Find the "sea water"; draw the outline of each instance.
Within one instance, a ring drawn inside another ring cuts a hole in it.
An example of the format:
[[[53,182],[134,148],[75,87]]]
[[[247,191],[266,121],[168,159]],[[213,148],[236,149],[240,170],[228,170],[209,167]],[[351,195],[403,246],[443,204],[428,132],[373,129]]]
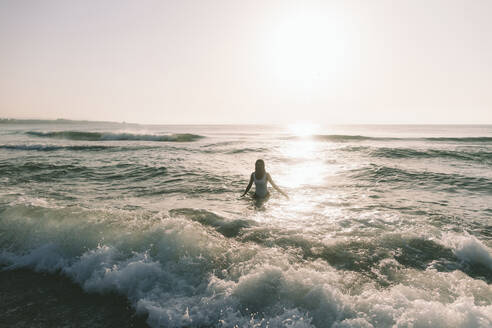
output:
[[[0,270],[5,271],[21,269],[70,279],[87,293],[102,296],[108,293],[121,294],[151,327],[491,327],[492,316],[492,126],[329,126],[300,135],[278,126],[168,126],[60,121],[13,121],[0,123]],[[265,159],[266,170],[290,198],[286,198],[271,188],[272,198],[260,204],[248,196],[241,198],[257,158]]]

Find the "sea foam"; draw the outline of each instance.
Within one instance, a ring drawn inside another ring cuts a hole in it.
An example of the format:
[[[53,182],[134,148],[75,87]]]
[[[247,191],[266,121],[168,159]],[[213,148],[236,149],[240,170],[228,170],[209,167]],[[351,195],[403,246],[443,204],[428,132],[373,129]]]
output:
[[[419,326],[424,327],[488,327],[492,322],[492,292],[485,282],[468,277],[460,271],[442,272],[431,269],[423,271],[400,267],[401,283],[381,289],[370,283],[362,283],[360,290],[348,291],[356,280],[364,281],[363,275],[335,269],[323,260],[301,263],[288,252],[278,248],[268,248],[227,238],[213,229],[189,218],[211,217],[212,227],[223,222],[211,213],[197,210],[174,211],[173,216],[162,213],[151,214],[143,221],[132,220],[132,213],[121,211],[45,208],[17,205],[3,211],[0,226],[3,232],[2,244],[8,243],[12,246],[0,254],[0,262],[4,269],[29,268],[39,271],[65,274],[90,293],[116,292],[126,296],[137,311],[148,316],[147,322],[154,327],[196,327],[205,326],[228,327],[393,327]],[[468,254],[481,248],[483,254],[471,260],[490,264],[490,251],[473,237],[462,240],[450,237],[458,256],[470,259]],[[471,291],[482,298],[477,299],[470,295]]]
[[[469,234],[465,232],[465,235],[458,235],[450,233],[444,234],[443,239],[443,243],[448,246],[452,248],[454,253],[458,258],[464,262],[474,264],[479,264],[485,266],[491,270],[492,270],[492,249],[485,245],[474,236]]]

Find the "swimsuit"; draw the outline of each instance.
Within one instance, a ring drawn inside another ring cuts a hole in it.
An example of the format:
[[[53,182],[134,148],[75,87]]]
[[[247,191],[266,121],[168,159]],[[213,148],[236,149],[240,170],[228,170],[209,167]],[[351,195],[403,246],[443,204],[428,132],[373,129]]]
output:
[[[255,191],[255,195],[258,197],[262,198],[267,196],[268,195],[267,184],[267,177],[266,179],[267,174],[266,171],[262,179],[257,179],[255,173],[253,173],[253,176],[256,190]]]

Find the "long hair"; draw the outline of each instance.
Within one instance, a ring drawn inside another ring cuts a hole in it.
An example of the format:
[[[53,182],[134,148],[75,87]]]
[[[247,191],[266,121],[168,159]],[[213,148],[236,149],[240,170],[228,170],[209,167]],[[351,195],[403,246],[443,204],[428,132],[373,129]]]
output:
[[[262,159],[258,159],[255,163],[255,175],[257,179],[262,179],[265,174],[266,174],[265,165],[264,161]]]

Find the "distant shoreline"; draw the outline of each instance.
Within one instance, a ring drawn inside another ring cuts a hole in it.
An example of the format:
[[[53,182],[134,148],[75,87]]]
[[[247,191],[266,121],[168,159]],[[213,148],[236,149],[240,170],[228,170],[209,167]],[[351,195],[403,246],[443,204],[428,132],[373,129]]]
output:
[[[142,123],[107,121],[78,120],[64,119],[61,118],[57,119],[27,119],[5,118],[0,118],[0,124],[104,124],[127,125],[178,126],[283,126],[289,124],[282,124],[274,123],[270,124],[260,123],[257,124],[253,123],[177,123]],[[455,123],[339,123],[335,124],[326,124],[326,126],[492,126],[492,123],[465,123],[461,124]]]
[[[79,120],[61,119],[26,119],[4,118],[0,118],[0,124],[38,124],[42,123],[69,124],[92,123],[97,123],[106,124],[110,123],[115,124],[126,124],[126,122],[122,122],[100,121]],[[133,124],[132,122],[128,124]]]

